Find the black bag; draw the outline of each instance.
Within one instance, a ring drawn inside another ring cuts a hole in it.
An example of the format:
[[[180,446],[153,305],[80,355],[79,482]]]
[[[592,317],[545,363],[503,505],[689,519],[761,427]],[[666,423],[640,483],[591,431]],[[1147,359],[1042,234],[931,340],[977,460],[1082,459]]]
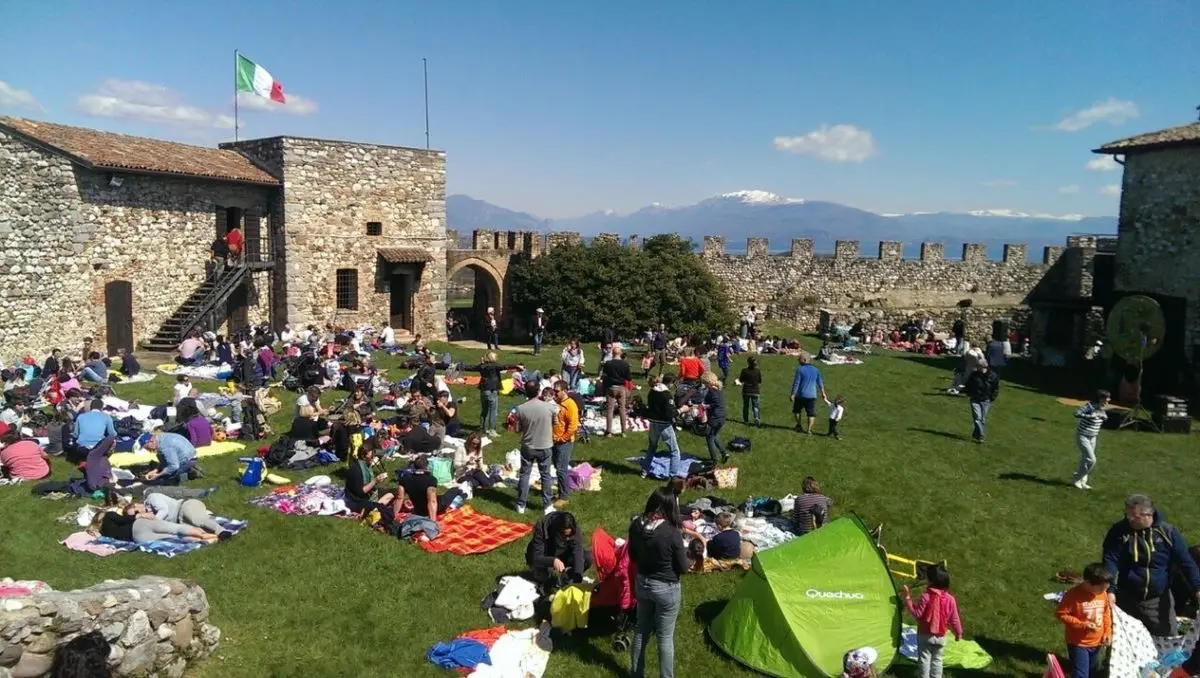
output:
[[[688,473],[688,477],[706,476],[712,473],[715,469],[715,464],[711,461],[694,461],[691,466]]]
[[[271,445],[264,459],[265,465],[269,468],[276,468],[284,465],[290,460],[294,453],[292,440],[288,436],[283,436]]]
[[[127,416],[114,423],[114,428],[118,436],[134,438],[138,437],[142,432],[142,424],[132,416]]]
[[[742,437],[735,437],[728,442],[728,449],[735,452],[750,452],[753,443],[748,438]]]
[[[165,422],[168,418],[168,405],[160,405],[152,409],[148,418]]]

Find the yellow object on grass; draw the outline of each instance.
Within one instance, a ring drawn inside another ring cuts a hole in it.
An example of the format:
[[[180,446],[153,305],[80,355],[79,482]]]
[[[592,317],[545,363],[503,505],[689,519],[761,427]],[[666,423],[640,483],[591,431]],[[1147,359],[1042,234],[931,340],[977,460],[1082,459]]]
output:
[[[152,463],[157,460],[157,454],[143,448],[135,452],[122,452],[111,455],[110,460],[111,465],[115,467],[126,467]],[[223,442],[216,442],[207,446],[197,448],[197,458],[221,455],[232,452],[244,450],[246,446],[240,442],[227,441]]]
[[[501,380],[500,395],[508,395],[512,393],[514,389],[514,379],[511,377],[506,377]]]
[[[268,473],[264,479],[266,482],[277,485],[286,485],[291,484],[291,480],[285,477],[272,473]]]
[[[551,604],[552,626],[557,629],[569,632],[579,628],[587,628],[592,591],[590,586],[573,584],[559,590],[555,595]]]

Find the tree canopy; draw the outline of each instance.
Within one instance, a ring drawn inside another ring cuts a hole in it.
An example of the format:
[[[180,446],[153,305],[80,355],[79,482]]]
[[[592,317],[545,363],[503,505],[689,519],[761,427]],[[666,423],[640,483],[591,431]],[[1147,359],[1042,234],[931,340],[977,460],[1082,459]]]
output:
[[[713,276],[693,251],[693,243],[673,234],[648,237],[639,250],[604,241],[588,245],[569,244],[556,247],[539,257],[515,262],[509,273],[513,310],[527,316],[542,306],[547,312],[549,333],[556,337],[598,338],[606,324],[614,324],[621,336],[627,337],[640,328],[665,324],[669,332],[677,334],[730,329],[736,321],[723,283]]]

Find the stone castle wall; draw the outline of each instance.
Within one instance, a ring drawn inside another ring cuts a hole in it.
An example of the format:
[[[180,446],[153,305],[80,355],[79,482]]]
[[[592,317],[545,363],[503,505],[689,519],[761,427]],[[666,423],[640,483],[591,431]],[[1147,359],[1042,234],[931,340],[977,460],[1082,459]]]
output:
[[[1187,299],[1184,346],[1200,375],[1200,356],[1193,353],[1200,344],[1200,149],[1193,147],[1159,150],[1126,156],[1119,216],[1115,287],[1118,291],[1139,292],[1181,297]]]
[[[954,306],[967,298],[976,306],[1008,306],[1020,304],[1059,256],[1060,248],[1047,248],[1041,264],[1028,264],[1025,244],[1006,244],[1002,261],[989,261],[984,244],[964,244],[961,259],[947,260],[941,243],[923,243],[921,259],[903,259],[901,242],[879,242],[877,256],[861,257],[859,241],[837,241],[833,256],[814,255],[812,239],[794,239],[788,254],[770,255],[767,239],[748,238],[746,255],[727,255],[723,236],[706,236],[701,256],[712,273],[725,282],[733,302],[740,308],[754,304],[759,308],[799,302],[815,307],[850,308],[867,305],[885,308],[936,307]]]
[[[86,336],[95,337],[99,348],[106,346],[105,283],[119,279],[132,282],[134,342],[152,336],[204,280],[209,245],[215,237],[215,206],[265,207],[274,189],[233,183],[122,173],[122,186],[110,186],[106,174],[77,167],[65,159],[0,132],[0,343],[7,358],[28,353],[41,357],[50,347],[60,347],[71,354]],[[251,308],[251,319],[262,314],[261,308]]]
[[[282,232],[285,274],[276,284],[276,292],[287,305],[276,313],[294,325],[334,323],[350,327],[367,324],[379,327],[390,316],[390,291],[377,248],[412,248],[428,252],[433,260],[424,264],[413,303],[416,331],[428,337],[444,338],[446,301],[445,154],[437,151],[290,137],[221,145],[238,150],[283,178]],[[336,278],[338,269],[356,269],[358,282],[358,309],[337,309]],[[382,235],[367,235],[367,222],[380,222]]]
[[[108,581],[92,587],[69,592],[48,592],[6,599],[0,609],[0,674],[31,678],[48,674],[57,648],[84,634],[98,630],[111,645],[109,664],[116,676],[160,676],[180,678],[190,663],[208,657],[219,644],[220,630],[209,622],[209,606],[204,590],[194,583],[146,575],[135,580]]]

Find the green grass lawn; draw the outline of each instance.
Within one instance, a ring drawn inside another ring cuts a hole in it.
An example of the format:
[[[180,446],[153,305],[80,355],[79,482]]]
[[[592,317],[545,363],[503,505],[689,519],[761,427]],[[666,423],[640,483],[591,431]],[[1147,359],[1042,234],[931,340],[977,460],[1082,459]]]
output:
[[[1088,383],[1054,371],[1040,381],[1032,371],[1009,368],[1020,385],[1006,380],[992,415],[986,446],[969,443],[970,422],[966,400],[937,393],[948,385],[951,362],[887,353],[867,357],[865,366],[822,366],[830,392],[848,399],[842,442],[792,432],[787,393],[795,360],[789,357],[764,357],[764,429],[754,430],[732,422],[725,436],[745,435],[754,441],[753,451],[738,458],[741,488],[722,493],[739,503],[748,495],[779,497],[797,491],[804,475],[815,475],[837,503],[834,515],[855,510],[868,524],[885,523],[885,545],[896,554],[949,561],[967,633],[992,653],[997,661],[981,675],[1038,675],[1045,651],[1061,650],[1061,632],[1041,594],[1055,589],[1053,573],[1097,560],[1104,531],[1122,515],[1122,497],[1132,490],[1149,492],[1170,518],[1195,540],[1200,508],[1185,489],[1200,470],[1200,437],[1102,431],[1092,493],[1067,486],[1076,462],[1072,408],[1056,403],[1054,395],[1085,395]],[[171,560],[136,553],[104,558],[67,551],[56,543],[74,529],[53,520],[78,504],[33,499],[26,488],[0,488],[3,523],[0,572],[14,578],[42,578],[59,590],[87,586],[105,579],[153,574],[194,579],[205,588],[223,639],[217,655],[193,669],[198,677],[448,675],[424,661],[429,645],[490,623],[477,605],[499,575],[522,572],[525,541],[473,558],[431,554],[344,520],[290,517],[246,505],[249,498],[266,491],[239,487],[233,456],[205,460],[206,483],[219,483],[222,489],[207,502],[219,514],[251,520],[249,529],[234,541]],[[570,506],[588,532],[599,525],[620,535],[654,486],[621,460],[644,450],[645,433],[577,446],[574,460],[606,464],[602,492],[574,494]],[[686,577],[677,642],[678,676],[752,675],[708,643],[703,628],[735,590],[742,573]],[[611,652],[608,635],[558,640],[547,675],[621,675],[629,658]],[[172,381],[161,376],[153,383],[116,388],[119,395],[149,403],[167,400]],[[477,508],[502,517],[532,522],[540,515],[536,498],[526,516],[515,514],[512,491],[498,501],[476,498]],[[557,348],[538,358],[506,351],[502,359],[523,360],[531,367],[557,368]],[[475,424],[478,402],[475,392],[462,389],[464,423]],[[683,451],[703,455],[703,439],[682,433]],[[284,394],[285,411],[272,422],[277,430],[288,428],[293,395]],[[509,433],[492,450],[489,461],[498,461],[516,442]],[[730,380],[730,418],[740,423],[740,396]],[[457,359],[472,360],[479,352],[450,348]],[[65,463],[55,460],[56,478],[67,475]],[[287,475],[297,480],[332,469]],[[510,396],[502,404],[502,413],[518,401]]]

